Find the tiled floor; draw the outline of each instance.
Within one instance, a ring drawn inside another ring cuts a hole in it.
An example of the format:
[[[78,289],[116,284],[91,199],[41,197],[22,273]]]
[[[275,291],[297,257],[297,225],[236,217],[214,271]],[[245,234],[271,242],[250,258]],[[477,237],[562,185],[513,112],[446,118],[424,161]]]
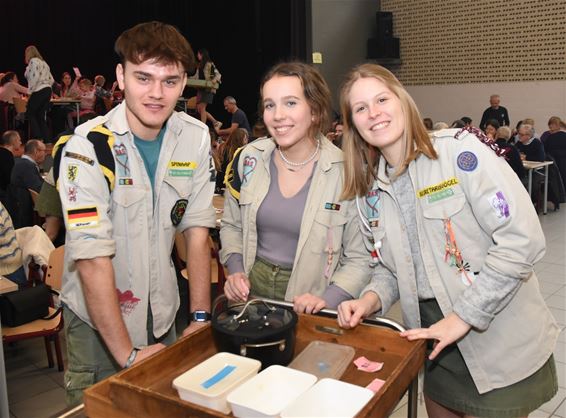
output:
[[[63,382],[63,373],[48,368],[43,340],[39,339],[23,341],[15,345],[4,347],[5,354],[10,414],[11,417],[22,418],[48,417],[65,408]],[[541,286],[541,290],[547,303],[562,329],[555,352],[559,385],[559,391],[552,400],[530,415],[535,418],[549,417],[556,418],[566,418],[566,206],[557,212],[550,212],[540,218],[547,240],[547,251],[545,256],[535,267]],[[406,417],[406,400],[402,400],[391,417]],[[419,403],[418,417],[426,417],[424,406]],[[390,316],[400,318],[399,313],[397,308]]]

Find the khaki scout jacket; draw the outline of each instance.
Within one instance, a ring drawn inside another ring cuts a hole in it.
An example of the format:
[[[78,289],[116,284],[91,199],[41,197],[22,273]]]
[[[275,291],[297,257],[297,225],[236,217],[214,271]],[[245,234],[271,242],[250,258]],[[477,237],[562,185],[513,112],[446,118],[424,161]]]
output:
[[[469,277],[481,280],[481,275],[473,275],[485,266],[499,273],[522,281],[518,291],[507,304],[503,303],[485,331],[473,329],[457,343],[479,392],[483,393],[518,382],[534,373],[545,363],[553,352],[559,329],[540,292],[538,280],[533,270],[533,265],[543,257],[545,249],[545,239],[528,194],[505,160],[497,155],[474,135],[464,131],[455,138],[457,130],[451,129],[435,133],[432,140],[439,159],[433,161],[422,155],[409,165],[409,172],[417,198],[417,225],[423,263],[434,294],[445,316],[451,312],[454,305],[469,287],[464,282],[456,267],[445,261],[446,236],[443,221],[450,218],[457,245],[465,262],[469,263]],[[400,218],[400,208],[394,198],[385,171],[385,160],[381,159],[376,184],[379,194],[376,219],[371,219],[374,242],[381,242],[381,261],[397,278],[390,283],[372,281],[364,291],[371,290],[383,296],[383,313],[387,311],[395,300],[388,300],[387,291],[379,292],[381,286],[397,285],[405,323],[410,328],[421,327],[414,269],[407,235]]]
[[[155,176],[155,202],[149,178],[127,122],[125,112],[125,102],[107,114],[79,126],[62,151],[58,185],[67,230],[62,295],[63,302],[84,321],[92,326],[74,261],[99,257],[112,257],[116,284],[122,314],[134,346],[147,345],[146,324],[149,300],[152,307],[154,336],[158,337],[167,332],[174,320],[179,304],[177,281],[171,258],[174,234],[191,227],[215,227],[215,217],[212,199],[214,188],[214,173],[210,156],[210,141],[207,126],[186,114],[174,112],[167,123]],[[115,136],[112,151],[116,168],[114,191],[110,193],[92,144],[85,136],[94,129],[100,129],[102,124]]]
[[[343,179],[343,153],[322,136],[320,159],[315,168],[302,219],[297,249],[285,299],[291,302],[294,296],[309,292],[320,297],[330,283],[334,283],[352,296],[357,297],[368,281],[370,272],[369,264],[370,258],[364,246],[359,230],[354,201],[339,201]],[[245,273],[249,274],[256,258],[257,242],[256,214],[269,189],[270,179],[269,167],[275,144],[271,137],[252,142],[241,151],[238,169],[242,182],[239,202],[227,191],[225,195],[225,205],[220,234],[222,243],[221,260],[224,264],[232,253],[242,254]],[[326,278],[324,273],[329,259],[328,244],[330,239],[332,246],[330,277]]]

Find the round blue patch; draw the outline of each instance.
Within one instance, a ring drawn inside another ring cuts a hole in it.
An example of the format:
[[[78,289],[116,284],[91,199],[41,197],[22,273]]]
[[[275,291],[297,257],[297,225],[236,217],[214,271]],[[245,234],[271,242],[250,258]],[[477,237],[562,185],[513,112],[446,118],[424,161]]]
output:
[[[475,154],[469,151],[464,151],[458,155],[457,160],[457,164],[460,169],[466,171],[472,171],[476,169],[478,164],[478,160]]]

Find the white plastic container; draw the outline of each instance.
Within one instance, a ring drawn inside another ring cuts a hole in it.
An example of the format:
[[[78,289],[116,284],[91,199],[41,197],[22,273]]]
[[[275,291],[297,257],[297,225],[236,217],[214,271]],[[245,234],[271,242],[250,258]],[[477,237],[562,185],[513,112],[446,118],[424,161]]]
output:
[[[281,418],[292,418],[329,417],[340,418],[353,417],[367,404],[374,394],[370,389],[333,379],[326,378],[321,380],[300,396],[281,412]]]
[[[181,399],[228,414],[232,411],[226,400],[228,393],[237,386],[257,374],[261,366],[261,361],[225,352],[219,352],[181,375],[174,379],[172,385],[178,392]]]
[[[227,400],[231,407],[233,415],[240,418],[257,417],[278,417],[283,409],[311,387],[315,383],[317,379],[314,375],[278,365],[274,365],[267,368],[252,378],[248,380],[228,395]]]

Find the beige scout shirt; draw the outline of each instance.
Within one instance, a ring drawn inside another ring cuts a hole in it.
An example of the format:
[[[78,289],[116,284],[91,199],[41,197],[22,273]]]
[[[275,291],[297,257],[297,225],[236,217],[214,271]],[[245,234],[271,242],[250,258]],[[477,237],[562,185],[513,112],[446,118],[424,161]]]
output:
[[[314,172],[303,215],[297,249],[285,299],[291,302],[294,296],[309,292],[318,296],[322,295],[329,284],[333,283],[356,298],[368,282],[370,271],[369,265],[370,257],[365,249],[359,229],[354,200],[340,201],[340,195],[342,190],[343,172],[343,153],[326,139],[322,137],[320,158]],[[275,144],[271,137],[254,141],[243,149],[240,155],[238,171],[242,179],[239,204],[230,193],[226,193],[223,219],[220,234],[222,243],[221,260],[224,264],[232,253],[242,253],[245,273],[249,274],[255,260],[257,248],[257,235],[256,220],[257,212],[268,191],[270,182],[269,163],[275,149]],[[325,270],[329,261],[331,265],[329,277],[325,277]]]
[[[545,241],[536,213],[524,188],[507,163],[473,135],[466,132],[455,139],[456,129],[435,132],[433,140],[439,158],[433,161],[422,155],[409,165],[409,171],[417,197],[417,224],[423,262],[431,286],[444,315],[448,315],[459,300],[466,304],[469,293],[482,284],[482,266],[487,267],[497,273],[523,281],[516,294],[500,304],[486,330],[473,329],[457,343],[480,394],[507,386],[528,377],[542,366],[553,352],[559,329],[541,294],[533,266],[544,255]],[[400,298],[405,323],[411,328],[421,327],[414,270],[406,233],[400,221],[400,210],[391,192],[391,186],[386,182],[385,159],[379,162],[378,184],[379,197],[377,224],[372,230],[374,240],[381,243],[381,261],[394,275],[393,279],[372,280],[362,294],[370,290],[381,296],[384,313],[396,302],[389,297],[396,295]],[[446,236],[443,221],[450,218],[457,245],[469,267],[469,276],[474,281],[468,286],[456,268],[445,260]]]
[[[210,154],[210,140],[206,125],[185,114],[174,112],[167,122],[155,177],[155,204],[149,178],[128,126],[123,103],[105,116],[100,117],[78,127],[62,152],[59,181],[59,189],[67,231],[62,296],[64,303],[84,321],[92,325],[86,306],[78,274],[74,264],[76,260],[110,256],[112,260],[122,314],[134,346],[147,344],[146,320],[150,300],[153,317],[153,329],[156,337],[163,335],[172,325],[179,303],[176,274],[170,257],[175,234],[191,227],[215,227],[215,214],[212,202],[214,187],[214,172]],[[103,123],[114,135],[113,153],[115,162],[115,188],[110,194],[91,142],[85,138],[88,132]]]

